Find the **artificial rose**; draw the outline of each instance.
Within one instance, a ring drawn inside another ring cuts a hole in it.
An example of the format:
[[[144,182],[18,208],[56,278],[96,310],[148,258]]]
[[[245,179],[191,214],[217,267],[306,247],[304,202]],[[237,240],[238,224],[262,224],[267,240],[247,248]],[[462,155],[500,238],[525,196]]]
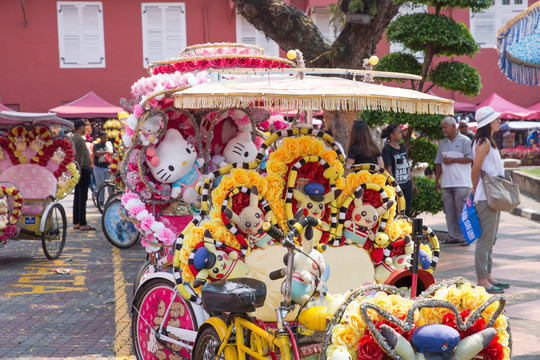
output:
[[[136,215],[137,220],[140,221],[145,217],[149,215],[149,212],[145,209],[141,211]]]
[[[313,146],[314,140],[313,140],[308,136],[303,136],[298,138],[297,137],[297,141],[300,149],[300,154],[303,156],[310,154]]]
[[[184,63],[182,62],[177,62],[172,65],[175,70],[178,71],[183,72],[185,69],[186,68]]]
[[[386,178],[384,175],[380,174],[373,174],[372,177],[371,182],[372,182],[382,187],[384,187],[387,179]]]
[[[197,65],[197,68],[201,70],[204,70],[210,67],[210,62],[208,60],[204,59],[201,60],[200,59]]]
[[[370,335],[364,335],[360,340],[357,347],[358,355],[357,360],[378,360],[382,359],[384,353],[382,349],[376,342],[374,338]]]
[[[366,170],[363,170],[357,173],[357,177],[359,182],[359,185],[363,183],[367,183],[371,182],[372,176],[370,172]]]
[[[233,179],[236,183],[236,186],[249,186],[249,178],[246,173],[245,171],[236,171],[232,170],[234,171],[231,173]]]
[[[148,215],[150,216],[144,217],[141,221],[141,229],[145,231],[149,231],[151,227],[151,226],[155,221],[155,219],[153,215]]]
[[[165,226],[162,222],[156,221],[151,225],[151,229],[154,233],[158,233],[165,228]]]
[[[283,149],[278,149],[277,151],[270,154],[269,158],[270,160],[275,159],[281,161],[286,164],[291,163],[294,159],[294,158],[291,153],[290,153]]]
[[[281,176],[285,177],[289,169],[287,165],[284,163],[278,160],[269,160],[267,163],[267,170],[268,174],[272,175]]]
[[[265,59],[262,63],[262,67],[267,68],[271,68],[272,66],[273,61],[268,59]]]
[[[483,355],[483,359],[486,360],[502,360],[504,357],[504,349],[502,345],[496,342],[491,341],[493,342],[485,349],[481,352],[480,351],[480,355]]]
[[[219,223],[210,222],[206,222],[202,224],[202,228],[209,230],[214,240],[218,240],[222,239],[223,235],[222,237],[223,229],[217,224]]]
[[[460,308],[462,296],[463,296],[461,289],[459,289],[454,285],[453,285],[448,288],[447,298],[447,302],[448,301]]]
[[[332,343],[336,345],[340,345],[352,349],[357,345],[359,340],[359,336],[356,332],[352,327],[348,325],[339,324],[334,326],[332,330]]]
[[[186,71],[189,71],[196,70],[198,66],[198,62],[196,61],[186,61],[185,64]]]
[[[210,60],[211,67],[215,68],[219,68],[223,67],[224,63],[224,59],[220,58],[216,58],[218,59],[214,59]]]
[[[249,59],[242,57],[237,59],[237,63],[238,67],[247,67],[248,65],[248,61]]]
[[[328,163],[329,163],[337,159],[337,154],[335,151],[331,150],[325,150],[320,156]]]
[[[121,198],[121,202],[122,206],[126,206],[126,204],[129,200],[133,199],[137,199],[138,197],[138,195],[134,193],[131,192],[127,192],[123,194]]]
[[[229,68],[234,67],[237,65],[237,60],[238,59],[230,57],[232,58],[225,58],[224,61],[224,66]]]
[[[166,228],[164,228],[157,234],[157,238],[162,241],[165,245],[169,246],[173,244],[176,239],[176,238],[173,232],[170,230]]]
[[[297,140],[293,138],[289,137],[285,138],[282,144],[282,148],[286,151],[290,153],[290,156],[294,159],[295,159],[301,155],[300,148],[298,143]]]
[[[271,67],[273,68],[277,68],[281,67],[281,63],[277,61],[272,61]]]

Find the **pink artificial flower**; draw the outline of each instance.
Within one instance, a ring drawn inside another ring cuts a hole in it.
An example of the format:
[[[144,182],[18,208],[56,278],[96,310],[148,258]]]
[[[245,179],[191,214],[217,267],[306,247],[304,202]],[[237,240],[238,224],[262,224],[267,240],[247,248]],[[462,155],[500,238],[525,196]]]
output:
[[[211,63],[207,60],[205,59],[198,61],[198,65],[197,68],[201,70],[204,70],[208,68],[210,64]]]
[[[256,137],[254,142],[258,150],[261,147],[264,142],[264,141],[265,140],[260,137]]]
[[[133,114],[138,118],[144,113],[144,109],[143,108],[140,104],[136,104],[134,107],[134,109]]]
[[[155,219],[153,215],[151,215],[144,217],[141,221],[141,229],[145,231],[151,230],[150,229],[151,225],[154,223]]]
[[[262,67],[267,68],[271,68],[273,63],[273,61],[268,59],[267,59],[262,62]]]
[[[121,202],[122,206],[125,206],[128,201],[132,199],[137,199],[138,197],[138,195],[134,193],[130,192],[127,192],[122,195]]]
[[[149,246],[148,241],[147,243],[146,238],[143,237],[141,241],[141,245],[144,247],[145,247]]]
[[[131,172],[138,172],[138,167],[137,163],[133,163],[132,162],[128,163],[128,170]]]
[[[152,194],[150,190],[149,189],[145,187],[141,192],[141,196],[145,199],[150,199],[152,198]]]
[[[158,233],[157,238],[162,241],[165,245],[169,246],[173,244],[175,240],[175,236],[173,232],[170,230],[166,228],[164,228]]]
[[[139,205],[134,207],[127,211],[131,214],[129,215],[135,216],[140,212],[143,210],[145,210],[145,207],[143,205]]]
[[[263,130],[266,131],[270,129],[270,122],[268,120],[264,120],[266,121],[259,123],[259,127]]]
[[[284,121],[278,120],[273,122],[274,128],[277,130],[282,130],[287,128],[289,126]]]
[[[236,119],[236,121],[235,121],[238,126],[246,125],[250,124],[250,120],[248,116],[246,114],[244,117]]]
[[[176,71],[180,71],[181,72],[185,70],[185,68],[186,68],[184,63],[182,62],[178,62],[174,64],[173,63],[173,67]]]
[[[148,105],[151,107],[157,107],[159,102],[158,101],[156,98],[153,98],[148,101]]]

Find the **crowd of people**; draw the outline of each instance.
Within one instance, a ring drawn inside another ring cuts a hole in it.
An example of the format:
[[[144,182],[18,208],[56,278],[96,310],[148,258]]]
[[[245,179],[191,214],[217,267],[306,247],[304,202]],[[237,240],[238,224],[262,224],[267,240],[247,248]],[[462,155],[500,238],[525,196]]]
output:
[[[444,210],[448,231],[448,236],[443,243],[469,246],[463,235],[459,222],[462,211],[471,192],[478,216],[482,235],[477,239],[475,251],[475,267],[478,285],[482,286],[490,293],[502,293],[510,285],[496,280],[491,276],[493,264],[492,255],[497,236],[500,215],[500,211],[493,210],[487,203],[481,174],[481,170],[491,175],[504,177],[504,168],[493,134],[500,129],[500,114],[490,107],[482,107],[476,113],[477,129],[476,133],[469,130],[468,122],[462,120],[458,123],[454,117],[448,116],[441,121],[441,129],[445,138],[439,142],[435,165],[435,190],[442,193]],[[413,193],[417,191],[411,172],[409,158],[401,142],[403,138],[402,130],[398,125],[390,124],[380,133],[385,142],[382,151],[374,142],[368,126],[364,121],[355,121],[351,130],[347,156],[348,164],[372,163],[385,168],[395,179],[404,193],[406,204],[405,215],[410,216]]]

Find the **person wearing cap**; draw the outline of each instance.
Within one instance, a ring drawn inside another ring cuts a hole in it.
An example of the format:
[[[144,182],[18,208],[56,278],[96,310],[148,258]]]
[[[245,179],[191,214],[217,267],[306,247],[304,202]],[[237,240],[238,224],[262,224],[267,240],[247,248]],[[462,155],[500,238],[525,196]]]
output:
[[[443,200],[443,204],[448,230],[448,237],[443,243],[458,243],[464,246],[470,245],[465,239],[459,224],[461,213],[469,193],[469,189],[472,187],[471,176],[471,165],[473,158],[471,147],[471,140],[457,131],[455,118],[451,116],[446,116],[441,123],[442,134],[447,137],[439,143],[437,154],[435,160],[436,167],[435,190],[439,192],[442,187]]]
[[[94,144],[93,149],[94,163],[93,172],[96,184],[96,188],[106,180],[109,173],[109,164],[106,159],[107,154],[113,154],[112,144],[108,140],[108,134],[103,130],[99,132],[99,142]],[[98,200],[101,204],[105,201],[104,196],[106,195],[102,191]]]
[[[477,131],[473,139],[472,151],[474,158],[471,174],[473,189],[473,197],[477,214],[479,219],[481,234],[476,243],[475,256],[475,268],[479,286],[483,286],[488,293],[503,293],[505,288],[509,288],[509,284],[494,280],[491,273],[493,265],[492,255],[493,247],[496,241],[498,228],[500,217],[500,212],[493,209],[488,205],[486,195],[484,191],[483,181],[480,175],[482,170],[493,176],[505,176],[503,164],[495,142],[493,139],[493,134],[500,129],[500,122],[499,118],[501,114],[490,107],[486,106],[478,109],[476,113]]]
[[[72,136],[72,140],[75,148],[75,160],[79,166],[80,172],[80,178],[75,188],[75,192],[73,204],[73,228],[83,230],[96,230],[96,229],[88,225],[86,219],[86,204],[88,196],[88,192],[91,176],[91,171],[92,161],[84,139],[82,136],[85,134],[87,125],[83,120],[79,119],[74,122],[74,132]]]
[[[466,120],[461,120],[458,125],[460,133],[465,136],[466,136],[472,141],[473,138],[475,134],[471,131],[469,130],[469,126]]]

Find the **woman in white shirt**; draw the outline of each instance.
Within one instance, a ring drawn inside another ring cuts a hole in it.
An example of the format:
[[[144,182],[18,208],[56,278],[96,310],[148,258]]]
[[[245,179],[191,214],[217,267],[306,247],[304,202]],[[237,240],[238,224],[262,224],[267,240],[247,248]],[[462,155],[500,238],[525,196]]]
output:
[[[475,268],[478,280],[478,285],[484,287],[488,293],[503,293],[505,288],[509,288],[509,284],[494,280],[491,274],[493,264],[492,257],[492,252],[496,239],[500,216],[500,211],[493,210],[488,204],[483,185],[482,179],[480,175],[482,170],[491,175],[504,177],[504,169],[499,152],[493,138],[493,133],[499,130],[500,126],[499,116],[502,114],[489,107],[482,107],[476,111],[476,120],[478,124],[477,131],[473,139],[472,150],[474,158],[471,175],[474,193],[474,201],[480,224],[482,234],[477,240],[475,252]]]

